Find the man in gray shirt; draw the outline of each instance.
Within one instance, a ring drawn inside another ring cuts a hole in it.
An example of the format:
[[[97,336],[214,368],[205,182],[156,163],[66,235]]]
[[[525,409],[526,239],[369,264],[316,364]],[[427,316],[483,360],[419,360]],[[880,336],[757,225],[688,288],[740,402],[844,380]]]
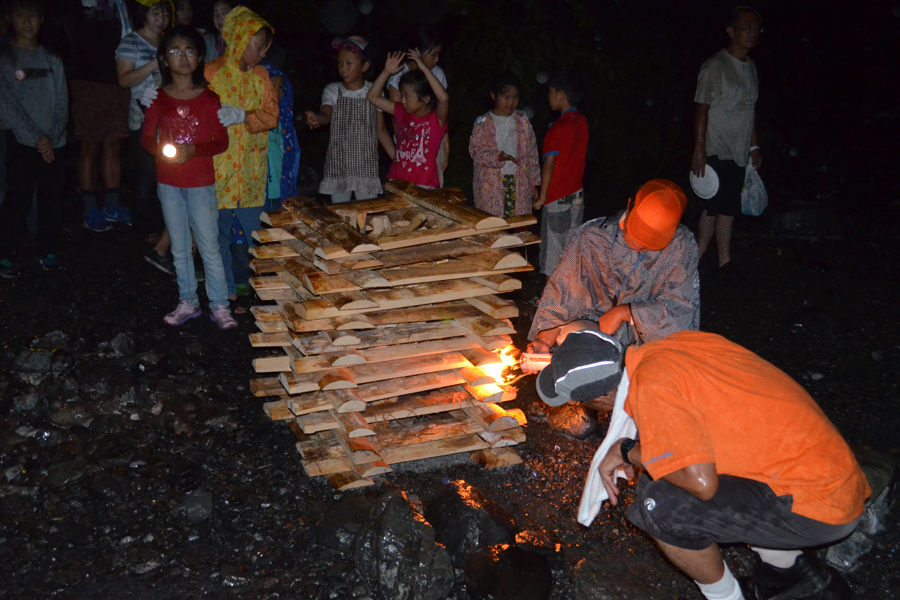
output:
[[[756,170],[760,168],[762,158],[758,144],[755,123],[755,105],[758,95],[758,81],[755,63],[747,55],[757,44],[762,29],[760,15],[750,7],[739,7],[732,11],[726,29],[731,43],[711,57],[701,66],[695,98],[695,141],[691,170],[695,176],[704,177],[707,163],[718,175],[720,184],[717,193],[704,201],[704,209],[700,218],[698,246],[702,257],[715,235],[720,275],[733,273],[734,268],[731,262],[730,245],[734,218],[741,210],[741,197],[747,163],[751,161]]]

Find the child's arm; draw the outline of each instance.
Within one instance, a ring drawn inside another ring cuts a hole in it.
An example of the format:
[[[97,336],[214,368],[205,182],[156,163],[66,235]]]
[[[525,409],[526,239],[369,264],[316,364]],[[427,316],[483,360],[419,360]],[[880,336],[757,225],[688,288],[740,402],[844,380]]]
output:
[[[117,58],[116,63],[118,82],[122,88],[129,89],[138,85],[152,75],[155,71],[159,70],[158,62],[155,58],[139,68],[135,68],[135,63],[131,60],[123,58]]]
[[[393,160],[395,155],[395,146],[392,138],[385,126],[384,113],[378,111],[377,116],[378,138],[381,145],[384,149],[390,159]]]
[[[524,147],[525,151],[520,167],[526,171],[528,180],[535,189],[534,196],[535,201],[540,197],[541,179],[541,170],[539,162],[535,136],[534,131],[530,123],[526,118],[523,129],[525,133]]]
[[[254,72],[264,79],[265,89],[262,108],[256,110],[247,112],[245,116],[244,123],[250,133],[259,133],[273,129],[278,125],[280,111],[276,93],[266,70],[264,67],[259,66],[254,68]]]
[[[55,95],[55,100],[53,108],[53,115],[51,129],[44,133],[49,140],[51,148],[60,140],[67,127],[69,114],[68,99],[68,94],[64,68],[61,60],[58,56],[50,55],[50,63],[54,73]]]
[[[419,69],[424,73],[429,84],[435,96],[438,105],[436,110],[440,123],[442,127],[446,126],[449,112],[449,96],[441,83],[427,67],[422,60],[421,55],[417,49],[408,52],[407,57],[415,60]]]
[[[0,98],[4,99],[0,103],[0,121],[6,129],[13,131],[18,139],[36,139],[36,145],[46,138],[41,130],[17,100],[12,89],[11,81],[5,77],[0,77]],[[47,161],[48,156],[45,152],[39,150]]]
[[[402,63],[404,55],[401,51],[388,54],[384,69],[375,81],[366,96],[367,100],[375,106],[390,115],[394,115],[394,111],[395,103],[388,99],[382,96],[383,89],[389,77],[402,69]]]
[[[306,122],[307,126],[312,129],[315,129],[321,126],[328,125],[331,121],[333,114],[333,107],[330,105],[322,105],[319,112],[307,111],[305,112]]]
[[[546,202],[549,185],[551,180],[554,167],[554,162],[556,154],[550,154],[545,157],[545,161],[541,173],[541,186],[539,198],[533,203],[533,208],[536,210],[541,208]]]
[[[156,157],[159,153],[159,142],[157,139],[157,132],[159,124],[159,110],[160,102],[155,102],[145,111],[141,140],[141,144],[147,152]]]
[[[475,163],[487,168],[495,169],[499,169],[503,166],[499,159],[500,152],[496,144],[496,136],[488,121],[491,117],[479,117],[473,129],[469,145],[469,153]]]

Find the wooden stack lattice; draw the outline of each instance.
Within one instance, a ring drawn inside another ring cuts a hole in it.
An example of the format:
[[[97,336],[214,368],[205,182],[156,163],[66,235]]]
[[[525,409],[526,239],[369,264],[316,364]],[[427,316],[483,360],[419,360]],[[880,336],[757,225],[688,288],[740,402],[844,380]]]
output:
[[[250,281],[260,299],[276,302],[251,308],[260,332],[250,335],[253,347],[281,349],[277,354],[254,359],[254,371],[264,375],[250,382],[256,397],[278,397],[263,406],[273,420],[286,420],[296,435],[303,465],[310,476],[326,476],[340,490],[372,484],[371,476],[391,472],[390,464],[463,452],[487,467],[522,462],[510,447],[524,441],[525,415],[517,409],[505,410],[499,404],[515,398],[515,390],[503,385],[483,368],[503,361],[492,351],[509,346],[514,329],[509,320],[519,315],[514,303],[497,295],[521,288],[521,282],[507,274],[533,270],[522,255],[510,250],[540,241],[524,228],[536,222],[531,215],[504,220],[465,205],[461,191],[444,189],[428,191],[400,182],[391,182],[385,187],[395,194],[373,200],[323,207],[301,197],[286,200],[283,210],[264,213],[262,221],[270,227],[252,233],[261,245],[251,249],[256,276]]]

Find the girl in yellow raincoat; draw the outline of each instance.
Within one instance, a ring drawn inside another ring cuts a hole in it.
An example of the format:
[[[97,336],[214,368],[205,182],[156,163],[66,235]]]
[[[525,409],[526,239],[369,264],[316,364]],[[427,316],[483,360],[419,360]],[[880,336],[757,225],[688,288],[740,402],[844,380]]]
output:
[[[260,216],[264,209],[266,198],[268,131],[275,128],[279,121],[278,99],[267,72],[259,63],[265,56],[273,35],[272,27],[259,16],[244,6],[237,6],[228,13],[221,33],[227,45],[224,55],[206,64],[205,75],[211,90],[219,95],[222,105],[219,115],[220,121],[228,128],[229,146],[225,152],[214,157],[215,182],[219,211],[219,245],[226,274],[229,296],[236,299],[236,289],[231,250],[233,221],[236,216],[246,234],[260,228]]]

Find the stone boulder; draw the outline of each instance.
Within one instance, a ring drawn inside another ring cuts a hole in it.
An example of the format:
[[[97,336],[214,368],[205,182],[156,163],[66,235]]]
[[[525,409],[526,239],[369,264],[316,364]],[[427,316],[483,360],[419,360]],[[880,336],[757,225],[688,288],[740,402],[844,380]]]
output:
[[[449,554],[445,548],[436,542],[434,529],[414,507],[404,493],[391,492],[381,497],[373,506],[368,520],[360,529],[353,543],[353,559],[358,569],[370,586],[370,590],[379,600],[442,600],[448,596],[454,584],[454,573]]]
[[[548,424],[555,430],[577,439],[582,440],[594,433],[598,425],[597,412],[579,404],[572,405],[565,404],[558,407],[550,407],[547,414]]]
[[[472,551],[465,559],[464,566],[467,593],[470,600],[546,600],[550,595],[552,588],[552,572],[548,559],[543,555],[505,544],[500,545],[482,546]]]
[[[473,486],[462,480],[451,481],[448,486],[429,503],[425,516],[436,532],[436,541],[444,545],[449,553],[456,567],[461,567],[469,552],[478,547],[514,543],[517,529],[513,515],[507,510],[485,496]]]

